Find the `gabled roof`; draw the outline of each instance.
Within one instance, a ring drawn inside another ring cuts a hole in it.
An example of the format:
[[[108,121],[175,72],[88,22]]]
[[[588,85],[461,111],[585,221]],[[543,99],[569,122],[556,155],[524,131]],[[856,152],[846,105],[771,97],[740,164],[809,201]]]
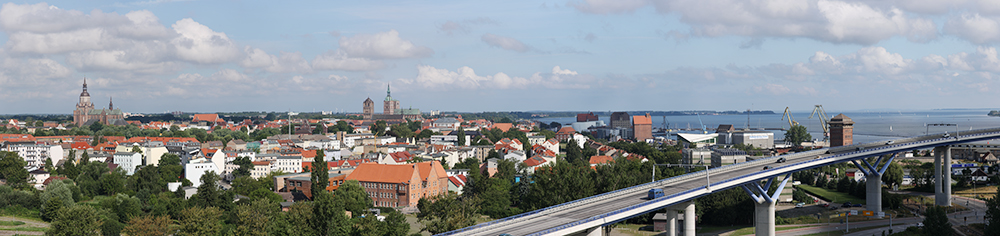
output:
[[[223,121],[219,118],[218,114],[194,114],[192,117],[192,121],[194,122],[203,121],[212,122],[216,122]]]
[[[589,162],[591,165],[602,164],[606,164],[611,162],[615,160],[612,157],[608,156],[592,156],[589,161]]]
[[[435,172],[438,178],[443,178],[447,177],[447,174],[443,167],[439,161],[430,161],[417,163],[415,165],[419,168],[420,172],[420,176],[421,180],[430,181],[426,178],[428,178],[431,172]]]
[[[565,126],[560,129],[560,130],[556,132],[557,135],[564,134],[568,135],[576,132],[576,130],[569,126]]]
[[[419,175],[419,171],[416,165],[386,165],[374,163],[363,163],[356,168],[345,180],[356,180],[366,182],[399,183],[408,183],[415,173]]]
[[[506,132],[511,128],[513,127],[513,124],[511,123],[494,123],[491,129],[499,129],[505,132]]]
[[[651,118],[648,113],[646,115],[642,116],[633,116],[633,125],[651,125],[652,123]]]
[[[546,160],[540,157],[537,156],[526,159],[524,162],[527,166],[532,167],[538,166],[545,163],[547,161]]]

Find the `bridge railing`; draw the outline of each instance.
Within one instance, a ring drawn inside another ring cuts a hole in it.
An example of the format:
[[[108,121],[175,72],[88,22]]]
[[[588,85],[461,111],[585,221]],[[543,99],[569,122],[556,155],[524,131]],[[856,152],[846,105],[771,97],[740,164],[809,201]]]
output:
[[[544,208],[489,222],[483,223],[457,230],[446,232],[439,235],[449,235],[479,229],[487,230],[498,226],[502,223],[513,223],[519,219],[547,211],[557,211],[563,209],[605,200],[611,198],[629,194],[633,194],[637,191],[647,191],[650,187],[661,186],[668,182],[676,182],[701,177],[706,171],[710,174],[729,170],[779,158],[780,155],[751,161],[709,169],[625,188]],[[883,145],[878,147],[837,154],[822,158],[811,160],[790,165],[780,166],[776,168],[767,170],[767,172],[775,172],[780,174],[783,170],[791,168],[801,168],[803,164],[829,160],[857,154],[863,152],[869,152],[909,145],[947,140],[947,139],[977,136],[984,136],[992,134],[1000,134],[1000,128],[989,128],[965,132],[971,134],[961,135],[960,131],[955,137],[927,139],[914,142],[901,142],[891,145]],[[553,228],[531,234],[536,235],[545,234],[591,221],[658,202],[677,196],[695,191],[701,188],[695,188],[689,190],[644,202],[622,209],[566,224]],[[749,174],[712,183],[718,185],[746,178],[752,175],[758,175],[759,171]],[[857,145],[865,145],[876,144],[880,142],[871,142]],[[809,152],[822,152],[823,149]],[[805,152],[800,155],[812,155]],[[985,133],[978,133],[984,131],[994,131]]]

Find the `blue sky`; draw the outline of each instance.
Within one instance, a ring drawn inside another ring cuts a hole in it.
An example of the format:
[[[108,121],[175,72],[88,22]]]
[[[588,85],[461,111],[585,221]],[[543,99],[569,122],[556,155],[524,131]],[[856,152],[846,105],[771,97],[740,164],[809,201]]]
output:
[[[86,76],[95,105],[102,108],[112,96],[116,107],[130,112],[147,113],[171,111],[334,111],[359,112],[364,98],[383,99],[387,83],[403,107],[448,111],[608,110],[732,110],[757,109],[809,111],[815,103],[832,110],[876,109],[985,108],[1000,107],[993,98],[999,88],[1000,65],[995,46],[1000,40],[1000,2],[987,0],[909,0],[887,1],[839,0],[691,0],[657,1],[636,0],[534,1],[314,1],[155,1],[66,1],[5,3],[0,10],[0,114],[43,113],[71,113]]]

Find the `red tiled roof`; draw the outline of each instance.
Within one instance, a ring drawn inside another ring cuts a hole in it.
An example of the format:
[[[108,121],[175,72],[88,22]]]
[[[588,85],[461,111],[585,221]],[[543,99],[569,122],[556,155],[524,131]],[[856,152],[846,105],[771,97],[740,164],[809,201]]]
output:
[[[612,157],[608,156],[592,156],[589,161],[589,163],[593,165],[598,164],[606,164],[612,162],[614,159]]]
[[[0,134],[0,141],[17,142],[34,142],[37,140],[36,139],[33,135],[29,134]]]
[[[545,163],[547,161],[542,158],[535,156],[524,161],[525,164],[530,167],[534,167]]]
[[[394,152],[396,153],[391,153],[389,154],[391,158],[393,158],[395,162],[400,163],[405,162],[411,160],[413,156],[411,153],[407,152]]]
[[[652,125],[651,118],[648,113],[646,115],[642,116],[633,116],[633,125]]]
[[[221,121],[221,120],[218,115],[219,114],[196,114],[192,116],[192,121],[195,122],[199,121],[216,122]]]
[[[415,163],[420,170],[420,174],[421,174],[420,178],[423,180],[427,180],[431,172],[436,172],[439,178],[443,178],[447,176],[447,174],[442,166],[439,161],[430,161],[426,162]]]
[[[499,129],[505,132],[506,132],[511,128],[513,127],[513,124],[511,123],[494,123],[491,129]]]
[[[71,144],[71,148],[73,149],[80,150],[84,150],[94,148],[85,142],[75,142]]]
[[[256,161],[251,163],[256,166],[259,165],[270,165],[271,163],[267,161]]]
[[[398,183],[405,183],[410,181],[415,173],[414,171],[420,172],[419,171],[415,164],[409,165],[386,165],[374,163],[363,163],[356,168],[345,180],[357,180],[367,182]]]
[[[571,134],[576,132],[573,128],[569,126],[564,126],[566,127],[562,127],[559,131],[556,132],[557,135],[562,134]]]

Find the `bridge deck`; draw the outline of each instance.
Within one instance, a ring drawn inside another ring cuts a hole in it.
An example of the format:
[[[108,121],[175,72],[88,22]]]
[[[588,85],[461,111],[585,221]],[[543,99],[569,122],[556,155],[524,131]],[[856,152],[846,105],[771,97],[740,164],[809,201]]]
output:
[[[816,150],[780,156],[786,158],[786,163],[775,163],[775,157],[715,168],[708,170],[709,180],[706,180],[706,172],[702,171],[674,177],[574,201],[547,208],[446,233],[441,235],[497,235],[502,234],[523,235],[566,234],[596,226],[609,224],[671,205],[693,199],[699,196],[741,185],[748,182],[774,176],[862,158],[910,150],[1000,138],[1000,128],[964,131],[957,135],[953,134],[948,138],[942,138],[941,134],[928,135],[894,140],[893,145],[880,142],[858,144],[840,148]],[[662,188],[666,196],[651,201],[645,199],[647,190],[652,188]],[[761,170],[766,164],[775,168],[765,171]],[[711,187],[705,188],[710,180]]]

